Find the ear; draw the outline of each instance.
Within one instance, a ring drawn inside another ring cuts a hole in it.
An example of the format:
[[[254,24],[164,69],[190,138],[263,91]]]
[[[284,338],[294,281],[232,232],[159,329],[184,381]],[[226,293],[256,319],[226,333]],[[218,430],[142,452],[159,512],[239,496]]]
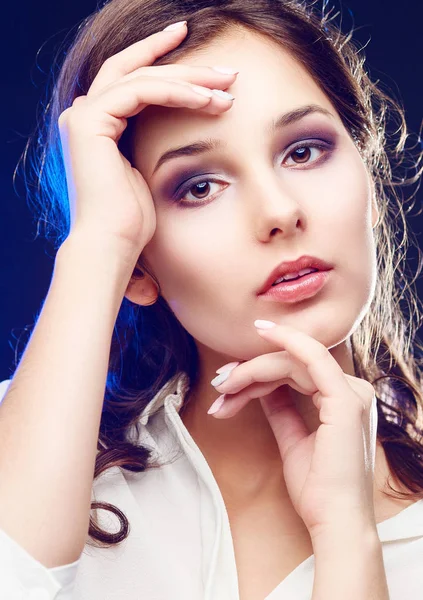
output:
[[[151,305],[155,303],[159,295],[157,286],[151,276],[144,271],[142,271],[143,275],[141,278],[132,276],[127,288],[124,296],[130,301],[139,305],[146,306]]]

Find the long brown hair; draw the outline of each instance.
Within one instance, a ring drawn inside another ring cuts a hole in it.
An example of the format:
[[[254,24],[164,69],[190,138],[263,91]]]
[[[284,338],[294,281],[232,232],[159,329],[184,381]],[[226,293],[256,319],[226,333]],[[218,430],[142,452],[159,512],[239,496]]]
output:
[[[423,405],[420,358],[415,352],[421,349],[416,333],[421,317],[421,309],[414,285],[421,268],[421,260],[414,276],[407,269],[407,253],[410,245],[417,246],[406,222],[406,203],[413,198],[420,184],[422,153],[414,154],[406,148],[408,134],[403,110],[397,101],[371,81],[365,69],[363,51],[352,39],[352,34],[343,34],[329,13],[316,9],[315,2],[307,3],[294,0],[185,0],[111,0],[82,22],[66,52],[60,49],[54,67],[59,66],[57,78],[53,71],[53,85],[35,131],[29,139],[23,157],[23,164],[30,167],[25,180],[28,197],[45,237],[59,247],[69,232],[69,209],[63,160],[58,129],[58,117],[78,96],[86,93],[104,61],[126,47],[177,21],[188,20],[188,35],[178,47],[156,61],[155,65],[168,64],[211,43],[213,39],[234,27],[243,27],[268,37],[290,52],[305,68],[336,108],[346,129],[356,144],[373,179],[381,219],[374,232],[377,249],[378,281],[373,301],[364,319],[351,338],[356,375],[371,382],[377,391],[379,420],[378,435],[395,478],[411,491],[404,496],[416,499],[423,497]],[[194,339],[179,323],[163,296],[153,306],[141,307],[123,298],[111,342],[111,350],[99,436],[94,479],[112,466],[138,473],[154,466],[149,461],[152,450],[127,440],[130,426],[137,430],[140,412],[166,382],[182,370],[194,383],[198,372],[198,355]],[[125,540],[129,531],[128,518],[116,507],[106,503],[93,502],[88,534],[95,544],[107,547]],[[113,512],[120,522],[120,531],[112,533],[102,530],[97,523],[96,508]],[[130,138],[133,121],[131,117],[119,144],[121,151],[131,161]],[[402,166],[406,170],[413,167],[414,175],[408,178],[393,173]],[[402,186],[417,184],[408,199],[403,199]],[[389,116],[397,129],[388,135]],[[140,256],[137,267],[146,269]]]

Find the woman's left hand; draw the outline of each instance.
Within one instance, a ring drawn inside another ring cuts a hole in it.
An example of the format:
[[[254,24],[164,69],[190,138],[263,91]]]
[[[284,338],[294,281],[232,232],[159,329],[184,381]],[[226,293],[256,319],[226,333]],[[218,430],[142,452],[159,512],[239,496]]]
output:
[[[353,522],[376,530],[373,501],[373,490],[377,427],[377,406],[374,388],[369,382],[346,374],[325,346],[308,335],[290,326],[275,325],[272,329],[257,329],[259,335],[283,350],[258,356],[235,367],[227,380],[215,388],[225,395],[225,402],[216,417],[232,417],[252,399],[259,399],[274,433],[281,455],[286,486],[294,507],[308,529],[313,540],[348,519]],[[316,432],[310,433],[303,419],[295,407],[290,394],[280,394],[277,389],[286,384],[303,394],[312,396],[310,400],[318,410],[321,423]]]

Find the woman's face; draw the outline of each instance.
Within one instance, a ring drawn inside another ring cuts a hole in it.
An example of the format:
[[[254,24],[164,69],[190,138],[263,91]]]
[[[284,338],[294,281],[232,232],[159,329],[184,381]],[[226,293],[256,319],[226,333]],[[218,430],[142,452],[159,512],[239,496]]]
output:
[[[265,319],[294,326],[319,340],[329,348],[345,340],[360,323],[373,297],[376,274],[376,258],[372,227],[378,215],[372,208],[372,188],[364,163],[331,103],[300,64],[285,51],[260,36],[238,30],[196,55],[177,62],[193,65],[234,67],[240,71],[234,84],[226,90],[235,96],[233,107],[217,116],[195,110],[150,106],[137,116],[134,163],[146,180],[152,193],[157,215],[157,230],[142,254],[160,283],[163,296],[184,328],[195,338],[200,352],[216,354],[215,358],[247,360],[262,353],[264,341],[256,334],[254,319]],[[256,294],[274,268],[283,260],[293,260],[305,254],[324,259],[334,267],[325,286],[314,298],[291,304],[265,301]],[[200,155],[179,157],[166,162],[152,175],[155,166],[161,155],[169,149],[213,138],[220,148]],[[315,112],[288,126],[272,129],[270,125],[287,112],[312,104],[327,111],[329,115]]]

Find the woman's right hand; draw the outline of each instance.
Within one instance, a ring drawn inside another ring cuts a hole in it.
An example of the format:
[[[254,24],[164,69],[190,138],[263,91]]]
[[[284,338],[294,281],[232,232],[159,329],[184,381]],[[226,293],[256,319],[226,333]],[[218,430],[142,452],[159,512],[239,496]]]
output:
[[[156,216],[152,195],[142,175],[123,155],[118,148],[118,143],[127,125],[127,118],[137,114],[150,104],[199,109],[216,115],[230,108],[233,102],[214,93],[209,98],[195,91],[196,87],[206,93],[228,87],[234,82],[236,75],[224,74],[209,67],[174,64],[158,66],[147,66],[175,47],[185,38],[188,26],[184,25],[172,31],[161,31],[139,41],[106,60],[94,80],[86,96],[77,97],[71,106],[61,113],[58,122],[66,172],[71,218],[70,232],[81,231],[96,239],[112,238],[124,247],[136,261],[145,246],[152,238],[156,228]]]

